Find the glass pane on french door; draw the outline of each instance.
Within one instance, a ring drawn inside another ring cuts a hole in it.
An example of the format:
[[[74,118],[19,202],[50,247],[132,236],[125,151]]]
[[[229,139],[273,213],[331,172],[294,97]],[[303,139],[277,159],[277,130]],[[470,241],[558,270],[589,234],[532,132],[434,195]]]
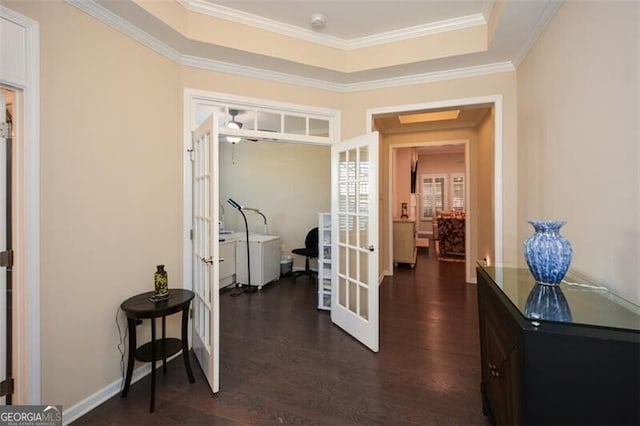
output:
[[[338,287],[338,304],[359,316],[366,318],[368,310],[368,298],[362,296],[367,294],[368,280],[367,260],[369,251],[368,230],[368,202],[369,198],[368,177],[368,150],[366,146],[340,153],[339,174],[339,221],[340,226],[338,242],[341,262],[339,272]]]

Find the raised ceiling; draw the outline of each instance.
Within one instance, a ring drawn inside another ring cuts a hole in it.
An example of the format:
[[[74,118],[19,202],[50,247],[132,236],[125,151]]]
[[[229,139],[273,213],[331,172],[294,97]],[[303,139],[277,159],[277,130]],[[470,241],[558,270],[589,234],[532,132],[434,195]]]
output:
[[[488,0],[453,1],[449,0],[408,1],[244,1],[182,0],[150,1],[140,0],[66,0],[70,3],[128,34],[175,61],[185,65],[343,92],[514,70],[560,4],[555,0],[512,0],[496,2]],[[320,12],[326,16],[326,25],[321,31],[310,27],[310,15]]]
[[[423,112],[429,112],[453,110],[459,110],[459,115],[455,119],[413,123],[409,124],[401,124],[398,113],[384,114],[379,114],[374,117],[374,121],[375,129],[381,133],[389,135],[394,134],[412,133],[429,131],[446,130],[469,128],[476,128],[485,117],[491,111],[491,105],[471,105],[463,107],[449,108],[437,110],[419,111],[411,111],[412,114]]]

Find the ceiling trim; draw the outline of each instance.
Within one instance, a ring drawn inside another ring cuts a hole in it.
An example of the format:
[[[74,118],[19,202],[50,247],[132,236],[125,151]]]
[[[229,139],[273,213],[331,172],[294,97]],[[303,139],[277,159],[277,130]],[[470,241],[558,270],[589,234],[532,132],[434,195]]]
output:
[[[178,64],[212,71],[228,73],[242,76],[308,87],[342,93],[346,93],[416,84],[471,77],[501,72],[515,71],[514,67],[511,61],[493,63],[476,66],[438,71],[412,75],[352,83],[337,83],[325,80],[311,78],[275,71],[235,64],[202,57],[187,55],[181,53],[100,5],[92,0],[65,0],[70,4],[155,51]]]
[[[502,62],[476,66],[398,77],[353,83],[336,83],[323,80],[303,77],[280,72],[272,71],[199,57],[183,55],[180,64],[218,72],[222,72],[290,84],[298,85],[343,93],[347,93],[416,84],[471,77],[502,72],[508,72],[516,70],[511,62]]]
[[[357,83],[350,83],[342,85],[344,93],[408,85],[419,84],[478,76],[497,73],[514,71],[516,69],[510,61],[506,61],[475,66],[431,72],[413,75],[368,81]]]
[[[65,0],[65,1],[93,17],[117,30],[175,62],[179,63],[183,55],[181,53],[144,31],[92,0]]]
[[[329,81],[298,76],[281,72],[273,71],[215,60],[208,58],[186,55],[182,55],[179,63],[183,65],[212,71],[228,73],[242,76],[262,79],[272,81],[298,85],[308,87],[340,92],[344,92],[344,84],[329,82]]]
[[[378,34],[371,36],[361,37],[348,40],[291,25],[226,7],[210,3],[203,0],[177,0],[186,10],[249,26],[286,36],[342,50],[352,50],[380,45],[435,34],[474,27],[487,24],[487,15],[481,13],[424,24]],[[491,7],[487,7],[490,13]]]
[[[546,4],[542,13],[536,22],[526,42],[518,54],[512,61],[516,69],[524,59],[530,50],[536,42],[562,3],[562,0],[558,0]]]

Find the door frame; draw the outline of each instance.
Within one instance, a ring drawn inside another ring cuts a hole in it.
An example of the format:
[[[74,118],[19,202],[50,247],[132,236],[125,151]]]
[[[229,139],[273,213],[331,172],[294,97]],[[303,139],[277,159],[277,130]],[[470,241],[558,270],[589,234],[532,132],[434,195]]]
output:
[[[6,40],[0,41],[11,66],[0,68],[0,84],[15,92],[15,137],[13,141],[14,187],[20,189],[13,192],[14,253],[15,261],[13,269],[14,322],[13,369],[15,384],[13,404],[39,404],[41,400],[40,278],[40,122],[39,23],[0,5],[0,17],[6,25],[12,25],[14,29]]]
[[[454,140],[446,140],[425,142],[405,143],[389,145],[389,166],[390,173],[393,169],[393,158],[392,153],[395,149],[430,146],[455,145],[464,145],[465,177],[464,181],[465,189],[465,230],[465,258],[466,282],[475,282],[475,263],[470,261],[471,254],[470,239],[470,221],[473,216],[473,212],[470,201],[471,200],[470,171],[470,148],[468,139],[459,139]],[[389,200],[388,213],[390,218],[389,239],[390,243],[388,249],[392,251],[388,252],[393,254],[393,219],[392,215],[393,207],[391,200],[393,192],[393,174],[389,173],[388,180],[388,188]],[[390,272],[388,275],[393,275],[393,268],[391,267]],[[393,264],[393,257],[390,256],[392,266]],[[416,211],[416,219],[418,220],[418,214]],[[431,249],[435,251],[435,246]]]
[[[494,258],[491,262],[501,263],[504,257],[503,228],[503,199],[504,195],[503,186],[503,113],[503,95],[487,95],[489,96],[474,97],[427,102],[415,104],[390,106],[369,109],[365,111],[366,127],[367,131],[373,131],[373,117],[378,114],[399,113],[404,113],[412,111],[482,104],[492,104],[494,108]],[[393,260],[390,256],[383,275],[392,275],[393,267]],[[389,201],[388,212],[387,229],[392,229],[392,207]],[[392,238],[388,238],[387,247],[388,253],[392,253]],[[391,237],[391,230],[388,235]],[[468,282],[475,282],[474,279]]]
[[[183,281],[185,288],[189,288],[192,275],[191,259],[192,259],[190,234],[192,209],[191,204],[191,167],[190,156],[188,150],[191,146],[191,132],[196,126],[196,111],[198,102],[206,101],[231,105],[246,104],[267,109],[271,107],[280,110],[304,111],[310,113],[314,112],[325,115],[331,115],[334,121],[333,142],[341,140],[341,124],[340,120],[341,114],[339,110],[289,103],[278,102],[265,99],[245,97],[191,88],[184,88],[183,105],[183,231]],[[294,143],[307,143],[305,142],[290,142]]]

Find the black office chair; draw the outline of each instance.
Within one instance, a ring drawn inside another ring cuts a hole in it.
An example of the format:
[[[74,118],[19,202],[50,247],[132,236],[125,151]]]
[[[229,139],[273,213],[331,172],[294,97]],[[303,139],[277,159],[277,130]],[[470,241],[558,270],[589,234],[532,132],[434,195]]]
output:
[[[304,275],[308,275],[312,277],[316,277],[318,272],[310,270],[310,259],[318,257],[318,229],[319,228],[315,227],[308,232],[305,239],[305,248],[297,248],[292,250],[292,253],[303,256],[305,256],[305,269],[301,271],[298,271],[293,274],[294,281],[298,276]]]

